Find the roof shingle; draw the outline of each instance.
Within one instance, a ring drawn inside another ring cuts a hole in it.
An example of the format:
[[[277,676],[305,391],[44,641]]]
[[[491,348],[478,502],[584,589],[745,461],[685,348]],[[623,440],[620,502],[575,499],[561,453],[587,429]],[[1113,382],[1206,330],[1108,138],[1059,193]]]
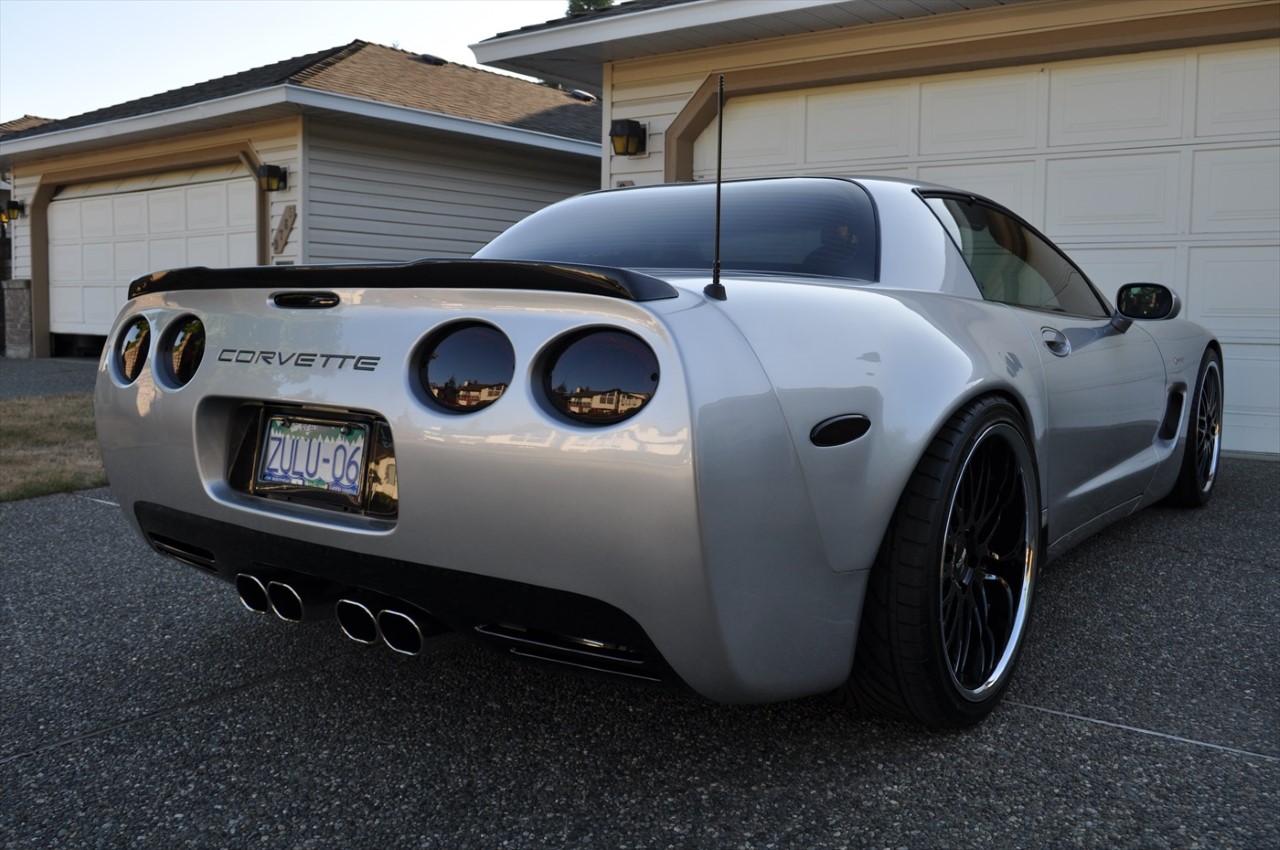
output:
[[[597,101],[581,99],[567,92],[512,77],[358,40],[344,45],[59,120],[12,130],[6,137],[28,137],[145,115],[282,85],[299,86],[478,121],[592,142],[601,140],[603,110]]]

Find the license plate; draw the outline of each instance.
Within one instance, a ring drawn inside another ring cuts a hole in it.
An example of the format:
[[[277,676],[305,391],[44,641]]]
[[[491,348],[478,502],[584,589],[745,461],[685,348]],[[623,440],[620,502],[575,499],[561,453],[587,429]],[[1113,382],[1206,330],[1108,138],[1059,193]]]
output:
[[[364,425],[352,423],[331,424],[276,416],[268,418],[258,478],[259,483],[271,485],[286,485],[359,497],[364,474],[364,451],[367,433]]]

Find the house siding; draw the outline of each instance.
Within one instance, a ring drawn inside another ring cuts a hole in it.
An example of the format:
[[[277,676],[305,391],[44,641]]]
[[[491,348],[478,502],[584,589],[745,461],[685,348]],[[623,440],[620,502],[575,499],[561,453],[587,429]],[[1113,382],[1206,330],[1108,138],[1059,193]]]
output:
[[[479,144],[463,146],[453,140],[387,132],[311,120],[307,136],[304,197],[307,246],[304,253],[306,262],[401,261],[424,257],[466,258],[511,224],[563,197],[598,188],[599,166],[594,159],[538,153],[538,169],[530,169],[530,153]]]

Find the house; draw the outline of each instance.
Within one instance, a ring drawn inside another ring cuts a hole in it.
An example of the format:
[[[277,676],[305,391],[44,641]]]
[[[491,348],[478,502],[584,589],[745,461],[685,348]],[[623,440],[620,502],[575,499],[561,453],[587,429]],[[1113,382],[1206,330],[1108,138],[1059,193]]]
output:
[[[23,205],[23,216],[13,223],[13,281],[6,282],[6,302],[28,300],[30,337],[9,342],[9,356],[21,355],[24,341],[35,355],[97,349],[124,301],[130,279],[153,270],[192,265],[219,266],[409,260],[426,256],[466,257],[507,226],[554,201],[598,186],[602,132],[600,105],[593,97],[361,41],[5,135],[0,140],[0,163],[13,174],[13,194]]]
[[[625,120],[644,135],[643,153],[605,157],[604,186],[715,178],[718,79],[724,75],[724,176],[869,173],[914,178],[970,189],[1009,205],[1067,249],[1108,295],[1125,281],[1152,280],[1169,283],[1183,298],[1183,314],[1212,328],[1223,342],[1227,375],[1226,447],[1238,451],[1280,454],[1280,9],[1274,0],[791,0],[637,0],[608,9],[500,34],[472,47],[480,63],[602,92],[606,128]]]

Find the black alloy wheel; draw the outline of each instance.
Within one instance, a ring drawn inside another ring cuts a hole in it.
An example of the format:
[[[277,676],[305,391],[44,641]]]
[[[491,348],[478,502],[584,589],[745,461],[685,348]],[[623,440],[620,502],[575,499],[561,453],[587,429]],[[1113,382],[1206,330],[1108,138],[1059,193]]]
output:
[[[845,703],[937,728],[956,728],[976,724],[991,712],[1008,686],[1026,635],[1040,551],[1038,476],[1025,425],[1017,408],[1000,397],[978,398],[955,414],[930,445],[905,488],[869,579],[853,673],[839,696]]]

